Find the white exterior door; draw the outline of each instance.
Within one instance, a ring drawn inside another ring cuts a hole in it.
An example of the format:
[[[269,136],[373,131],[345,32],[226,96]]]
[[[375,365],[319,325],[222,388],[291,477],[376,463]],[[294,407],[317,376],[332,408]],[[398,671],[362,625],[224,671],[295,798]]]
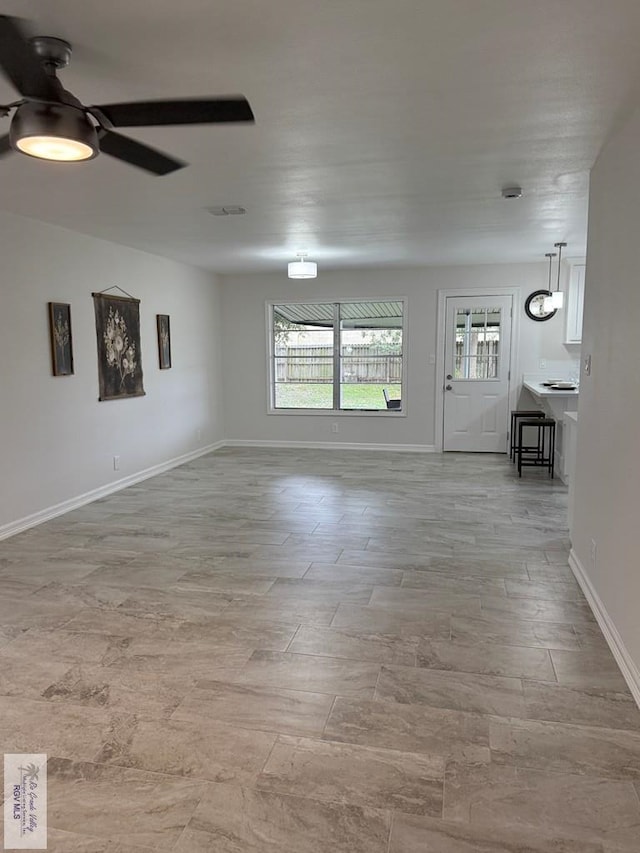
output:
[[[443,449],[447,451],[506,452],[507,444],[509,400],[509,378],[511,347],[512,304],[514,299],[510,296],[446,297],[446,306]]]

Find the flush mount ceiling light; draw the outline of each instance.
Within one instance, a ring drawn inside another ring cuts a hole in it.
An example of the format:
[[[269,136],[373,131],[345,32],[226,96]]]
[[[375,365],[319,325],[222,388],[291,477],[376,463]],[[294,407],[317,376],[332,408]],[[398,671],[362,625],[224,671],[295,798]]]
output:
[[[317,277],[317,264],[314,262],[306,261],[307,253],[303,252],[298,252],[296,255],[299,260],[288,263],[288,277],[292,279],[312,279]]]
[[[551,304],[554,309],[562,308],[564,301],[564,293],[560,289],[560,280],[561,266],[562,250],[567,247],[567,242],[557,242],[553,246],[558,249],[558,264],[557,281],[556,290],[551,295]]]

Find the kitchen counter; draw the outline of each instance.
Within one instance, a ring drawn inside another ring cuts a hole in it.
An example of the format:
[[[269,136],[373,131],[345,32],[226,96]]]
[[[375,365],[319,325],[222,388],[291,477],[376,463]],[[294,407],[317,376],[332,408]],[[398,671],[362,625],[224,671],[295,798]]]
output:
[[[579,390],[555,390],[543,385],[539,382],[527,380],[523,380],[523,387],[536,397],[543,398],[577,398],[579,395]]]
[[[556,421],[556,454],[555,464],[556,472],[566,485],[570,480],[571,474],[571,466],[569,455],[565,459],[565,452],[567,443],[566,439],[571,435],[569,445],[573,436],[571,427],[577,428],[577,414],[579,395],[579,389],[573,390],[554,390],[542,385],[543,377],[523,377],[522,387],[533,399],[535,404]]]

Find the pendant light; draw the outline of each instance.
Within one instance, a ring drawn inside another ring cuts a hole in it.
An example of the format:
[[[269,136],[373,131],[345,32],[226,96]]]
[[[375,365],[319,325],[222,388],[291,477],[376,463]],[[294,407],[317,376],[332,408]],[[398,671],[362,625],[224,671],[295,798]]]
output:
[[[567,242],[558,242],[553,245],[558,249],[558,264],[557,283],[556,290],[552,292],[551,300],[551,304],[554,309],[562,308],[564,303],[564,293],[560,289],[560,279],[561,267],[562,249],[567,247]]]
[[[312,279],[317,277],[317,264],[314,262],[306,261],[307,253],[303,252],[298,252],[296,255],[299,260],[288,263],[288,277],[291,279]]]
[[[548,288],[548,294],[543,301],[544,312],[549,313],[554,310],[552,302],[553,298],[552,283],[552,259],[556,257],[556,253],[545,253],[545,257],[549,258],[549,265]]]

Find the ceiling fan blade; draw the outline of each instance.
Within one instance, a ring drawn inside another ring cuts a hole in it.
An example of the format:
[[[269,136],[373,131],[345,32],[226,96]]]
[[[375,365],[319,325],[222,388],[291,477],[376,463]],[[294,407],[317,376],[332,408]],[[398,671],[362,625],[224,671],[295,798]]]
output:
[[[254,116],[248,101],[242,95],[237,97],[206,99],[186,99],[123,103],[104,105],[89,108],[102,114],[113,127],[122,127],[197,124],[235,122],[254,122]]]
[[[100,127],[98,134],[100,151],[157,175],[165,175],[184,167],[186,163],[170,157],[150,147],[125,136]]]
[[[0,138],[0,157],[4,156],[9,153],[13,152],[13,149],[10,143],[10,137],[8,134]]]
[[[41,100],[60,101],[59,90],[54,79],[48,76],[36,54],[23,34],[16,19],[6,16],[0,16],[0,67],[6,76],[23,97]]]

